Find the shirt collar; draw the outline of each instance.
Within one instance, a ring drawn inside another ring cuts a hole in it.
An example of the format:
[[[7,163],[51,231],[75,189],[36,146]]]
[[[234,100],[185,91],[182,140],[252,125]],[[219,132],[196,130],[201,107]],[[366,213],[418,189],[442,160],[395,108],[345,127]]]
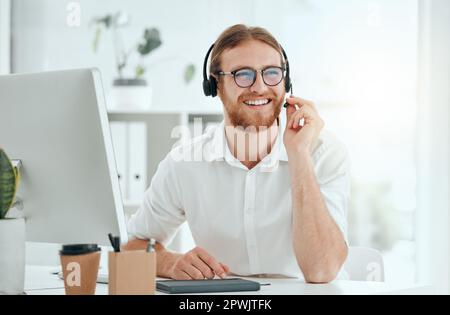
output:
[[[213,132],[212,137],[212,141],[211,146],[209,151],[210,161],[225,161],[230,162],[234,165],[237,163],[242,165],[232,154],[228,146],[228,145],[225,133],[225,123],[223,120]],[[279,127],[279,132],[277,138],[273,147],[269,155],[264,158],[258,166],[271,169],[277,165],[279,161],[287,162],[288,158],[285,146],[283,142],[283,136],[285,128],[281,123]]]
[[[225,135],[225,124],[223,120],[213,131],[212,135],[212,139],[211,146],[209,152],[209,160],[212,161],[221,161],[225,160],[225,152],[228,148]]]

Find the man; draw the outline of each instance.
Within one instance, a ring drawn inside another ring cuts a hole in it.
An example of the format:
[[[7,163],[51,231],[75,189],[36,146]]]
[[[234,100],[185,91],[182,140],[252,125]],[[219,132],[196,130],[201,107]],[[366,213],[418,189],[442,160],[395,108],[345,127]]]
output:
[[[149,238],[157,239],[157,272],[159,276],[177,279],[201,279],[226,276],[230,274],[245,276],[255,275],[301,277],[311,283],[328,283],[336,278],[347,256],[346,227],[346,214],[349,196],[349,165],[346,150],[336,139],[323,130],[324,124],[312,102],[293,96],[287,98],[286,123],[279,123],[286,94],[286,66],[281,47],[274,37],[264,29],[235,25],[224,31],[215,43],[211,56],[210,74],[217,85],[217,93],[223,103],[225,120],[221,125],[187,144],[178,147],[162,161],[145,196],[143,204],[129,222],[129,232],[136,237],[124,247],[128,250],[145,248]],[[198,247],[185,254],[171,253],[165,247],[185,220],[188,221],[193,237]],[[190,157],[201,156],[201,159],[180,159],[179,156]]]

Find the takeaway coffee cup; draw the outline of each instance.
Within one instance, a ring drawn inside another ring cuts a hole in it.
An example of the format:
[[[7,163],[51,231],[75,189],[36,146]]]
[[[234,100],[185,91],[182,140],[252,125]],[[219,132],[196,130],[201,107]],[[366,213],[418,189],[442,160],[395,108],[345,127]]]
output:
[[[96,284],[99,267],[101,250],[97,244],[77,244],[75,245],[63,245],[60,251],[60,257],[66,295],[91,295],[95,294]]]

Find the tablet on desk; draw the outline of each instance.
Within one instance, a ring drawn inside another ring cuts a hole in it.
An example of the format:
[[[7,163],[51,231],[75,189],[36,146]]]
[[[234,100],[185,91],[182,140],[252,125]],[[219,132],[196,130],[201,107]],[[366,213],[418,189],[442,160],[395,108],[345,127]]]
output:
[[[156,287],[158,291],[171,294],[194,293],[202,293],[225,292],[257,291],[260,291],[260,283],[248,280],[236,278],[229,279],[222,279],[200,280],[163,280],[157,281]]]

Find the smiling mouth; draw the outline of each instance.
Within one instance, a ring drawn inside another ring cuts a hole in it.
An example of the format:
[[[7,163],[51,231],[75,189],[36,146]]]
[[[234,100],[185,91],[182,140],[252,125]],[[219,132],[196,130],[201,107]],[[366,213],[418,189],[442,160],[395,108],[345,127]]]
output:
[[[272,101],[271,99],[260,99],[258,100],[248,100],[243,102],[245,105],[253,107],[260,107],[269,105]]]

